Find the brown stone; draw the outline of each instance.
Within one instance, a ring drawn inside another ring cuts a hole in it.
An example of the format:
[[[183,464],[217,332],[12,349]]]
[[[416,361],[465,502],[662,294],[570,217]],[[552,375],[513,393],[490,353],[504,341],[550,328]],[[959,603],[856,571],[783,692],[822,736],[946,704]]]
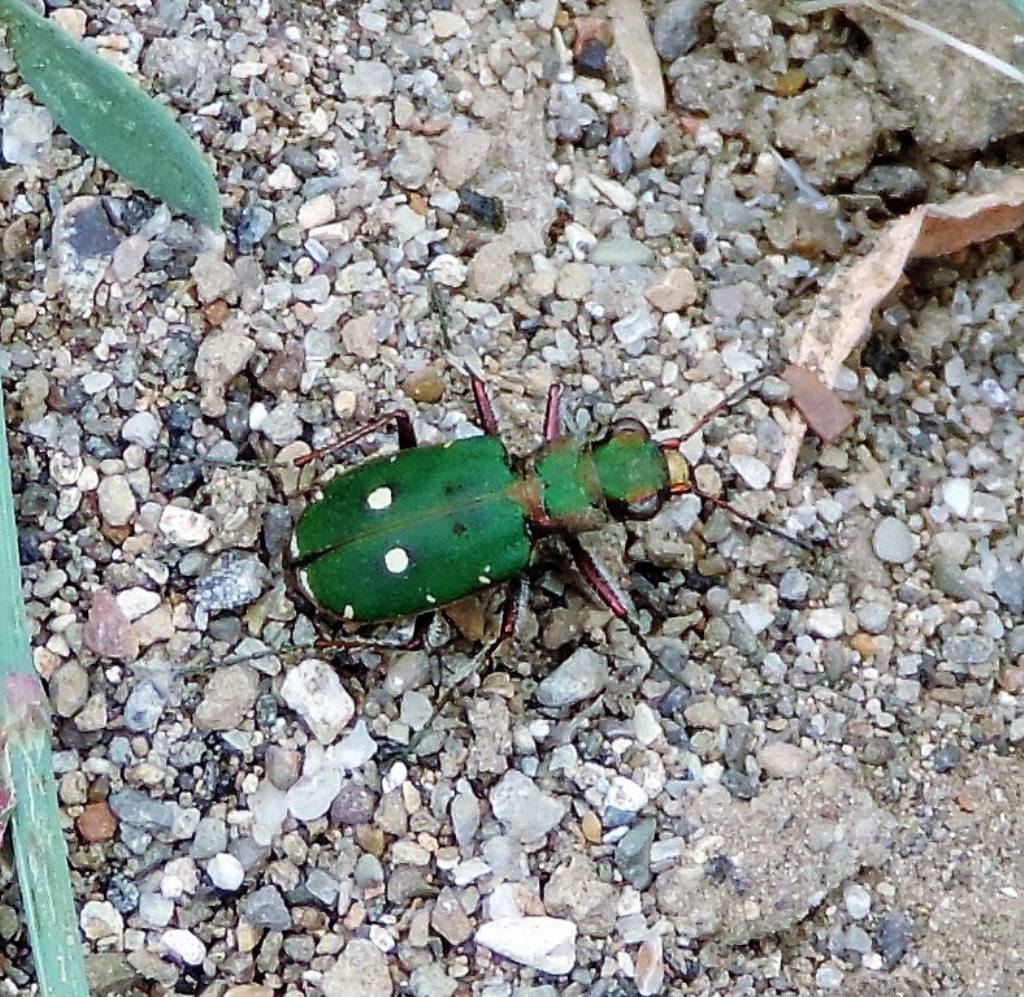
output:
[[[77,819],[76,824],[80,837],[88,843],[104,842],[112,839],[117,829],[118,823],[117,819],[106,802],[91,803],[85,806],[82,813]]]

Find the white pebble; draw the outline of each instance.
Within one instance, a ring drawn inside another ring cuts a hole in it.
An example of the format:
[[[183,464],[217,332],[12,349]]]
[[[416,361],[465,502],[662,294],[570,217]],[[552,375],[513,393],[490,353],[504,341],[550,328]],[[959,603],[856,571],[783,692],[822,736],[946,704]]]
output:
[[[862,920],[870,913],[871,905],[871,895],[865,887],[855,882],[847,885],[844,891],[844,900],[847,911],[853,920]]]
[[[823,608],[811,610],[808,617],[808,629],[811,633],[826,639],[832,639],[841,635],[844,630],[844,620],[840,610]]]
[[[770,481],[771,473],[767,465],[757,457],[737,453],[730,458],[730,463],[740,476],[748,487],[757,490],[765,489]]]
[[[176,956],[187,965],[199,965],[204,961],[206,954],[206,945],[190,931],[182,929],[169,929],[163,933],[161,940],[163,945],[172,955]]]
[[[212,536],[213,524],[209,518],[192,510],[169,504],[162,512],[159,523],[160,531],[168,541],[177,546],[188,547],[200,546]]]
[[[304,661],[287,673],[281,688],[281,695],[288,707],[300,715],[320,743],[325,745],[333,742],[348,725],[356,711],[354,701],[344,688],[336,671],[324,661],[310,658]]]
[[[232,892],[237,890],[243,882],[245,873],[241,862],[234,856],[229,853],[223,852],[214,856],[207,865],[207,871],[212,883],[219,889]]]
[[[567,919],[537,916],[497,918],[480,926],[475,937],[477,943],[510,960],[553,975],[566,975],[574,969],[576,958],[575,944],[577,931],[576,925]]]
[[[942,490],[942,499],[947,508],[960,518],[966,518],[970,512],[973,494],[972,483],[966,478],[952,478],[943,483]]]

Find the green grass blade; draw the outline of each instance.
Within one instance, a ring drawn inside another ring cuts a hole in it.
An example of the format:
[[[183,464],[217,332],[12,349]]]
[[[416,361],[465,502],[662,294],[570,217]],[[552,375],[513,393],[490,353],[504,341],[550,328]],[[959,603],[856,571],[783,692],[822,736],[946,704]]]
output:
[[[55,24],[35,13],[20,0],[0,0],[0,22],[7,26],[7,42],[20,73],[60,127],[90,154],[95,155],[130,183],[211,228],[220,228],[222,220],[217,184],[198,147],[166,108],[139,89],[118,69],[73,40]]]
[[[62,835],[51,753],[51,729],[48,705],[33,662],[23,599],[2,390],[0,387],[0,746],[0,797],[7,798],[13,793],[13,811],[9,830],[12,835],[25,923],[29,934],[39,990],[42,997],[89,997],[83,953],[72,895],[65,842]],[[0,799],[0,825],[5,804]]]

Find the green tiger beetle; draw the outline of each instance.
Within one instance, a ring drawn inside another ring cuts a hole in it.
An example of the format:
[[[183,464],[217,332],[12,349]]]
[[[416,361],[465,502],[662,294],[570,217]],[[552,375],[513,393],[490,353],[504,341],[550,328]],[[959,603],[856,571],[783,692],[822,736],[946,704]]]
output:
[[[488,661],[502,642],[513,636],[526,593],[524,577],[538,540],[555,535],[565,544],[577,568],[602,602],[639,637],[626,601],[578,537],[609,520],[646,520],[654,516],[668,499],[695,490],[688,463],[678,450],[685,441],[775,370],[771,369],[743,385],[699,420],[685,435],[657,441],[639,421],[627,417],[614,422],[599,439],[582,439],[564,432],[561,415],[563,387],[555,383],[548,392],[541,447],[525,458],[513,457],[500,437],[497,420],[482,378],[468,371],[482,435],[437,445],[418,446],[409,413],[396,408],[327,446],[295,459],[298,468],[394,423],[400,450],[370,459],[329,479],[297,520],[285,563],[289,586],[325,615],[348,624],[374,624],[415,617],[413,636],[401,642],[364,640],[357,637],[318,641],[317,647],[423,647],[434,611],[495,585],[508,584],[498,635],[479,658]],[[746,521],[790,541],[795,539],[715,499],[701,496]]]

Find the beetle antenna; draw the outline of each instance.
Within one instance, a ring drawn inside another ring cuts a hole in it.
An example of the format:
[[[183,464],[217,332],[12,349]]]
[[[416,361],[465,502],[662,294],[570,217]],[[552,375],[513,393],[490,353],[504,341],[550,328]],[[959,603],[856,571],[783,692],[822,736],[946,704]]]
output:
[[[754,377],[743,383],[698,419],[696,423],[680,436],[659,442],[659,447],[663,450],[678,450],[685,442],[702,429],[713,419],[722,412],[727,410],[744,398],[769,377],[777,373],[782,368],[782,361],[772,364]]]
[[[822,546],[828,546],[828,540],[816,542],[804,540],[739,510],[721,498],[703,495],[699,492],[695,492],[701,499],[721,508],[737,519],[753,527],[812,553],[818,553]]]

